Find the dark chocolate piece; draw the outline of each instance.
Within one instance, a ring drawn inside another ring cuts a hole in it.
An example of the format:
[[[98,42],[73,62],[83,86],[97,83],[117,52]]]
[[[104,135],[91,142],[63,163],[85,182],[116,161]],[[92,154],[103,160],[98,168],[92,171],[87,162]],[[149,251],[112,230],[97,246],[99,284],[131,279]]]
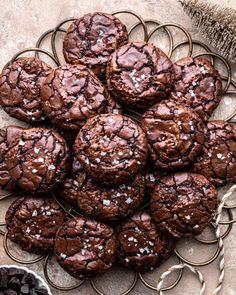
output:
[[[141,128],[133,121],[129,118],[125,116],[112,114],[103,115],[97,116],[89,120],[84,127],[82,127],[76,139],[74,147],[76,160],[77,159],[89,175],[97,181],[100,181],[105,184],[118,185],[129,181],[134,178],[135,175],[141,171],[145,164],[147,153],[147,147],[145,135]]]
[[[13,290],[19,292],[21,288],[20,281],[18,278],[14,277],[13,278],[12,277],[8,283],[8,287]]]
[[[36,295],[48,295],[48,294],[47,290],[46,290],[42,288],[35,288],[35,291]]]
[[[179,238],[182,237],[192,237],[201,233],[211,222],[214,216],[217,205],[217,192],[214,186],[203,176],[199,174],[180,172],[165,177],[160,180],[159,184],[157,184],[151,196],[150,211],[154,220],[159,228],[168,232],[175,237]]]

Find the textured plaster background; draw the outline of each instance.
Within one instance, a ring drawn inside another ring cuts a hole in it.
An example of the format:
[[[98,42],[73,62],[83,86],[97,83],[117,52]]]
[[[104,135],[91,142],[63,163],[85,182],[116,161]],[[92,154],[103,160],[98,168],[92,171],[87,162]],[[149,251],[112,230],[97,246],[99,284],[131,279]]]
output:
[[[78,17],[87,12],[96,11],[112,12],[122,9],[131,9],[139,13],[145,18],[150,18],[155,19],[161,22],[176,22],[186,27],[195,38],[206,42],[197,31],[192,24],[191,20],[186,16],[177,0],[98,0],[94,1],[88,0],[0,0],[0,68],[18,51],[27,47],[34,46],[41,33],[50,28],[54,28],[57,23],[66,18],[74,16]],[[133,273],[116,267],[106,275],[96,278],[96,285],[107,295],[118,295],[125,291],[130,284],[133,278]],[[236,282],[235,278],[236,268],[236,227],[234,227],[231,233],[225,241],[226,271],[226,276],[221,294],[226,295],[236,295]],[[186,240],[179,243],[178,247],[185,256],[193,261],[203,261],[213,255],[217,246],[205,246],[193,241]],[[196,279],[192,274],[185,272],[183,279],[177,288],[164,294],[173,294],[178,295],[183,294],[190,295],[199,294],[199,284]],[[216,285],[218,273],[218,259],[211,265],[206,267],[202,267],[201,270],[207,282],[207,294],[211,294]],[[235,97],[226,95],[222,100],[221,104],[213,116],[216,118],[223,118],[231,112],[236,105]],[[53,280],[60,284],[69,284],[73,283],[69,276],[64,273],[59,266],[51,261],[49,269],[49,274]],[[150,274],[145,275],[149,280],[153,285],[161,273],[171,265],[178,262],[175,256],[159,269]],[[90,295],[96,294],[88,282],[74,291],[65,292],[69,295],[75,294]],[[154,36],[152,41],[167,52],[168,41],[163,33]],[[157,293],[146,288],[139,282],[131,294],[140,295],[156,294]],[[18,121],[14,120],[0,110],[0,126],[16,123],[23,124]],[[0,264],[11,264],[13,263],[7,256],[2,248],[2,236],[0,236]],[[4,214],[7,207],[13,199],[8,199],[0,202],[0,220],[4,219]],[[29,254],[24,253],[11,243],[10,246],[15,255],[29,259]],[[236,0],[222,0],[220,5],[231,7],[236,9]],[[29,267],[42,275],[43,262],[40,262],[35,265],[30,265]],[[128,25],[134,24],[135,19],[131,17],[121,16],[121,19]],[[183,35],[177,31],[173,31],[176,40],[182,40]],[[210,231],[205,233],[205,237],[215,237]],[[65,294],[61,291],[52,290],[53,294]],[[179,58],[182,54],[177,52],[174,58]],[[233,76],[236,80],[236,72],[233,66]],[[139,36],[132,35],[136,39],[141,39],[141,32]],[[223,67],[220,64],[219,68],[222,72]],[[46,41],[44,47],[49,48]],[[58,43],[62,40],[60,37]],[[184,51],[186,55],[186,48]]]

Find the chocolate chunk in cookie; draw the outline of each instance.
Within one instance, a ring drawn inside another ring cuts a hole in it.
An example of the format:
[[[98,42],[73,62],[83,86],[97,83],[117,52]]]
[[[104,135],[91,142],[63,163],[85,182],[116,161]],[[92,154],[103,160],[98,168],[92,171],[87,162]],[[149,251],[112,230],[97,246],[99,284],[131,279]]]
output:
[[[206,140],[201,153],[197,159],[194,163],[191,169],[193,172],[200,173],[206,177],[211,183],[217,186],[223,185],[227,183],[232,181],[236,181],[236,127],[232,124],[219,120],[208,122],[205,128],[205,134]]]
[[[172,63],[165,53],[151,44],[140,42],[130,43],[121,47],[112,54],[107,67],[107,80],[108,88],[116,99],[124,105],[139,108],[147,108],[155,103],[168,97],[172,81]]]
[[[56,125],[62,128],[70,130],[79,130],[86,122],[86,120],[99,114],[111,112],[120,113],[120,109],[115,103],[102,84],[92,71],[82,65],[64,65],[52,71],[47,77],[44,82],[41,93],[42,104],[48,118]]]
[[[8,66],[2,72],[0,76],[0,103],[4,110],[11,116],[18,119],[26,122],[30,122],[41,121],[45,119],[45,115],[41,103],[40,96],[40,92],[42,85],[43,81],[49,74],[52,70],[52,68],[44,62],[38,59],[31,57],[24,57],[16,60]]]
[[[147,138],[149,150],[149,155],[155,166],[164,169],[172,170],[177,169],[182,169],[194,162],[201,150],[204,143],[204,125],[199,116],[188,108],[180,105],[176,105],[173,101],[166,100],[155,105],[149,109],[143,114],[141,124],[142,129],[145,131]]]
[[[168,232],[175,237],[179,238],[182,237],[192,237],[201,233],[210,223],[214,216],[217,205],[217,192],[214,186],[203,176],[199,174],[179,172],[165,177],[160,180],[159,184],[157,184],[151,196],[150,212],[157,225],[160,229]]]
[[[76,139],[74,147],[76,159],[79,161],[87,173],[95,180],[99,182],[100,181],[105,184],[116,185],[129,182],[135,175],[141,171],[145,164],[147,153],[147,147],[145,135],[141,128],[133,121],[129,118],[125,116],[113,114],[105,114],[90,119],[81,129]]]
[[[52,130],[41,128],[29,128],[31,129],[26,129],[18,136],[14,140],[6,155],[6,165],[10,175],[17,184],[24,190],[34,192],[46,192],[54,188],[58,184],[63,181],[69,168],[70,160],[69,151],[66,142],[59,134]]]
[[[81,216],[69,220],[58,230],[55,242],[54,252],[59,263],[64,270],[74,277],[80,279],[92,277],[98,274],[106,271],[111,268],[115,258],[116,244],[116,240],[114,230],[106,224]]]
[[[119,47],[127,43],[128,41],[128,35],[126,27],[121,22],[121,21],[114,16],[110,14],[98,12],[87,14],[77,20],[73,21],[66,33],[63,44],[63,52],[67,63],[76,64],[83,64],[92,69],[97,76],[104,77],[106,66],[110,55]]]
[[[165,233],[158,230],[152,220],[150,215],[146,212],[137,212],[136,214],[129,218],[124,221],[120,226],[117,236],[118,244],[117,248],[118,258],[119,262],[123,264],[124,266],[133,270],[141,272],[151,270],[155,267],[160,265],[170,257],[175,247],[175,242]]]
[[[186,57],[176,62],[173,67],[175,79],[170,97],[174,99],[175,103],[178,103],[186,106],[194,110],[203,120],[207,120],[210,117],[214,110],[218,105],[220,101],[222,93],[222,85],[221,78],[218,72],[208,60],[203,58],[198,58]]]
[[[6,214],[6,224],[8,231],[8,237],[21,246],[23,250],[33,253],[38,254],[46,253],[54,247],[55,236],[58,229],[65,221],[65,213],[59,206],[56,201],[48,196],[40,195],[30,195],[23,192],[10,206]]]

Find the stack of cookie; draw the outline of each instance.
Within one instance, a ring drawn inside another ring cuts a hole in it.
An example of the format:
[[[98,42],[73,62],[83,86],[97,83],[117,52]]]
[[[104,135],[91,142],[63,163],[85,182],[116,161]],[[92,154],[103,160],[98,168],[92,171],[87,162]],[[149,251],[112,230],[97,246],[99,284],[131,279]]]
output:
[[[173,64],[166,54],[152,44],[141,42],[129,43],[127,29],[116,17],[103,13],[86,14],[71,24],[65,36],[63,50],[67,64],[54,69],[37,58],[19,58],[5,68],[0,77],[0,102],[4,110],[11,116],[29,123],[46,121],[51,127],[22,128],[15,126],[4,127],[0,132],[0,186],[11,191],[17,187],[24,190],[7,211],[6,218],[9,238],[19,244],[26,251],[43,254],[53,249],[59,263],[68,273],[77,278],[89,278],[110,268],[115,260],[127,267],[137,271],[146,271],[156,267],[169,258],[174,249],[176,238],[192,237],[201,233],[209,224],[214,216],[217,205],[217,191],[215,187],[236,180],[236,127],[223,121],[207,121],[222,97],[222,83],[219,73],[207,59],[186,57]],[[51,197],[52,192],[83,214],[71,220]],[[127,108],[139,110],[142,115],[139,123],[124,114]],[[144,198],[147,206],[142,210]]]

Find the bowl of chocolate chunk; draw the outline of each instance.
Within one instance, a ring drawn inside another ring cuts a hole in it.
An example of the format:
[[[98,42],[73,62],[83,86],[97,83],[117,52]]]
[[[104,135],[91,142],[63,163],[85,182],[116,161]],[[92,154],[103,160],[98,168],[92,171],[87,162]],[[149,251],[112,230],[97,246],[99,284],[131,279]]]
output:
[[[25,267],[21,267],[16,265],[0,265],[0,294],[13,295],[52,295],[51,291],[45,281],[38,275],[33,271]]]

